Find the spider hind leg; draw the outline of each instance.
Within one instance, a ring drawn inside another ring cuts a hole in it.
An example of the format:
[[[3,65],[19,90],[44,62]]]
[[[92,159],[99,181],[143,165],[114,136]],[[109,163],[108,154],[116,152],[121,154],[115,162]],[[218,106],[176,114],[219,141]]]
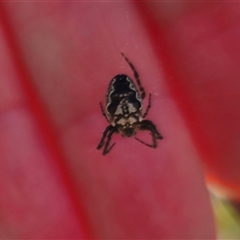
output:
[[[108,122],[108,120],[107,116],[104,110],[101,102],[99,102],[101,111],[103,116],[105,117]]]
[[[141,83],[139,75],[135,67],[134,66],[126,56],[122,53],[121,54],[126,61],[128,63],[134,74],[134,76],[136,80],[141,94],[141,98],[144,99],[146,95],[145,91]]]
[[[142,117],[145,118],[147,116],[148,112],[151,107],[151,93],[149,94],[148,105],[145,111],[145,112]]]

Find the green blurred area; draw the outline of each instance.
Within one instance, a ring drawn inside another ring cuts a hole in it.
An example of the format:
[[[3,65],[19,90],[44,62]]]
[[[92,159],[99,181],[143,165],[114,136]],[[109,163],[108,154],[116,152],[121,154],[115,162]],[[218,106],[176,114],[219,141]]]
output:
[[[218,234],[218,239],[240,239],[240,203],[236,204],[237,203],[232,203],[222,199],[212,196],[212,201],[215,215]]]

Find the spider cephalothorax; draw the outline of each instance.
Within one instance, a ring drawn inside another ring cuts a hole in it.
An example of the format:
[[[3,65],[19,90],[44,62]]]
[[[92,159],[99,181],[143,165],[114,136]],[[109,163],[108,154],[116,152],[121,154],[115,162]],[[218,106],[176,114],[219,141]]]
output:
[[[157,139],[164,139],[158,131],[156,127],[151,121],[147,120],[142,120],[146,117],[151,106],[151,94],[149,94],[148,106],[147,107],[145,113],[142,113],[142,101],[145,97],[145,93],[144,89],[141,84],[139,76],[135,68],[132,63],[127,59],[123,53],[121,53],[124,58],[130,66],[133,71],[134,75],[137,82],[138,89],[131,78],[124,74],[120,74],[115,76],[111,81],[108,88],[106,96],[105,111],[101,103],[100,104],[101,109],[102,113],[110,124],[105,130],[101,140],[97,147],[97,149],[103,148],[103,155],[107,154],[111,150],[115,143],[109,147],[112,135],[115,133],[119,133],[125,137],[130,137],[135,135],[137,131],[141,131],[146,130],[150,131],[152,138],[152,144],[148,144],[137,138],[134,138],[139,141],[145,145],[153,148],[157,148]]]

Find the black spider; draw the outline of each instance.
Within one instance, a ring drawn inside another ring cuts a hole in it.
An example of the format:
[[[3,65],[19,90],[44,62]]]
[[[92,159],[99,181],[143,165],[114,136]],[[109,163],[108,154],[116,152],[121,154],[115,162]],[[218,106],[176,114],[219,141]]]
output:
[[[124,58],[127,62],[131,68],[134,74],[138,87],[138,89],[131,78],[124,74],[120,74],[115,76],[111,81],[108,88],[106,96],[105,112],[102,105],[100,101],[101,110],[103,115],[107,120],[110,124],[103,133],[102,138],[96,149],[100,149],[103,148],[103,155],[107,154],[112,149],[115,144],[114,142],[109,148],[109,146],[112,136],[115,132],[116,134],[121,133],[122,136],[126,137],[130,137],[136,134],[137,131],[142,131],[147,130],[151,132],[152,138],[152,144],[148,144],[137,138],[134,138],[145,145],[153,148],[157,148],[157,139],[164,139],[161,135],[154,124],[149,120],[142,120],[146,117],[151,106],[151,93],[149,96],[148,105],[144,114],[142,112],[142,101],[145,97],[145,91],[141,84],[140,79],[138,73],[133,65],[123,53],[121,53]]]

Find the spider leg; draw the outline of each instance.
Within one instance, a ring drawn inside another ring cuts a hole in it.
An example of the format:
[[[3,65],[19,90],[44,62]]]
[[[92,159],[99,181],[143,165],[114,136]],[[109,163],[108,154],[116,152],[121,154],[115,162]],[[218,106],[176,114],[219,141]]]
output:
[[[106,119],[108,121],[106,114],[104,111],[103,107],[101,102],[100,101],[100,106],[102,114]]]
[[[145,142],[137,138],[134,138],[143,144],[149,147],[156,148],[157,146],[157,139],[163,139],[162,135],[160,134],[156,128],[156,127],[151,121],[147,120],[143,120],[143,121],[139,123],[139,130],[143,131],[146,130],[150,131],[150,132],[152,136],[152,144],[145,143]]]
[[[117,131],[113,128],[108,132],[107,139],[107,140],[104,147],[103,152],[102,154],[105,155],[110,152],[110,151],[113,147],[115,144],[114,142],[110,147],[108,147],[111,140],[112,134],[116,132]]]
[[[134,74],[134,76],[137,82],[139,89],[141,93],[141,98],[144,99],[146,95],[145,92],[145,91],[141,83],[139,75],[137,71],[134,66],[129,60],[122,52],[121,54],[129,65],[132,70]]]
[[[152,135],[152,140],[153,140],[152,144],[149,144],[135,137],[136,140],[149,147],[156,148],[157,146],[156,137]]]
[[[104,147],[103,150],[103,155],[107,154],[112,148],[115,144],[115,143],[113,144],[108,148],[111,138],[112,134],[116,132],[115,128],[113,126],[109,125],[105,130],[103,133],[102,137],[97,147],[98,150],[102,148],[103,147]],[[107,140],[105,143],[105,138],[107,138]]]
[[[148,120],[143,120],[141,123],[141,124],[143,127],[144,128],[139,130],[149,130],[155,135],[156,139],[161,139],[159,140],[163,139],[163,137],[159,132],[156,127],[153,123],[152,121]],[[145,129],[146,128],[148,129]]]
[[[151,93],[149,94],[148,105],[144,114],[143,113],[143,118],[145,118],[146,117],[151,106]]]
[[[102,148],[105,143],[105,141],[104,143],[107,133],[113,128],[110,124],[108,127],[106,127],[105,131],[104,131],[101,139],[97,147],[98,150]]]

